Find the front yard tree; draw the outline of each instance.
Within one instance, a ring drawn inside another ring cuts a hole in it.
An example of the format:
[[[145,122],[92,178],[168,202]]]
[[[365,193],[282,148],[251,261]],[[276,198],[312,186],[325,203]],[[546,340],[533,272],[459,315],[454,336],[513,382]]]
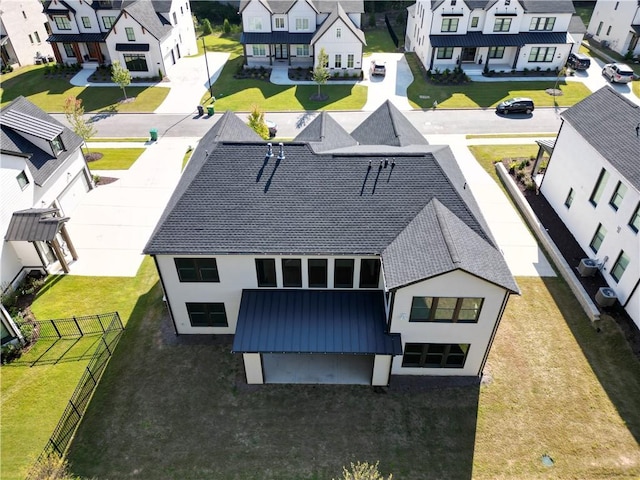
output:
[[[213,33],[213,30],[210,22],[209,19],[205,18],[202,22],[202,35],[205,36],[209,35]]]
[[[127,97],[125,87],[131,83],[131,75],[128,69],[124,68],[119,61],[114,61],[112,65],[112,74],[111,78],[113,82],[119,85],[122,88],[126,101]]]
[[[317,63],[313,71],[313,79],[318,85],[317,101],[324,99],[320,89],[322,84],[324,84],[328,81],[330,73],[327,67],[328,63],[328,55],[322,47],[318,55]]]
[[[74,132],[83,139],[84,145],[87,152],[88,150],[87,141],[96,134],[96,130],[95,126],[87,121],[84,117],[84,108],[82,105],[82,100],[72,96],[66,98],[65,103],[63,108],[66,118]]]
[[[262,112],[258,105],[254,104],[250,113],[248,125],[259,135],[264,139],[270,139],[269,130],[265,122],[264,117],[264,112]]]

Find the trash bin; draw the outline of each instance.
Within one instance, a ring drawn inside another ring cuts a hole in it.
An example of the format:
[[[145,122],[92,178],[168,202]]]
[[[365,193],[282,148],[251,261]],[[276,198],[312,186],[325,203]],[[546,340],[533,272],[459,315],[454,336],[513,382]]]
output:
[[[204,109],[202,105],[198,105],[197,107],[198,115],[200,116],[204,115]]]
[[[214,106],[207,106],[207,112],[209,116],[213,116],[215,112]]]
[[[158,135],[157,130],[156,128],[152,128],[151,130],[150,128],[150,140],[153,141],[157,141],[158,139]]]

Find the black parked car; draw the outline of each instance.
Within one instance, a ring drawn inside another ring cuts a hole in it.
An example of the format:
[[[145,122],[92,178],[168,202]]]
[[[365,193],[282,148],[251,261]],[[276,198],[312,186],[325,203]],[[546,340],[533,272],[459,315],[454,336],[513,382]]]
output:
[[[535,107],[532,99],[526,98],[513,98],[500,103],[496,108],[497,112],[501,114],[520,113],[524,113],[528,114],[532,113]]]
[[[568,58],[566,66],[571,68],[575,70],[586,70],[590,67],[591,61],[590,57],[584,54],[578,53],[571,53]]]

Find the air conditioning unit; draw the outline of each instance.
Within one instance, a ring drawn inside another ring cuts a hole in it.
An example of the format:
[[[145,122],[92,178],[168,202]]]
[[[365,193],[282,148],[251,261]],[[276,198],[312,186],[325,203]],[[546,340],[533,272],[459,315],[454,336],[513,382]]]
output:
[[[606,287],[601,287],[596,293],[595,299],[599,306],[604,307],[612,306],[617,301],[617,296],[615,292],[612,288]]]
[[[580,262],[577,268],[579,272],[582,277],[587,277],[594,276],[598,270],[598,266],[596,260],[588,258],[583,258]]]

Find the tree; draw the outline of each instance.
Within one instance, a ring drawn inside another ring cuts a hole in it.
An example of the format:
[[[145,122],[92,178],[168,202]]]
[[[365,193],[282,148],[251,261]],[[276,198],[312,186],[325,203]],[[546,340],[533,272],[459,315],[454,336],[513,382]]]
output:
[[[202,22],[202,35],[205,36],[212,34],[213,30],[210,22],[209,19],[205,18]]]
[[[320,51],[318,54],[317,64],[314,68],[313,73],[313,79],[318,85],[318,90],[317,97],[319,100],[323,98],[320,91],[321,85],[326,83],[329,78],[329,71],[327,67],[328,63],[328,56],[323,47]]]
[[[87,141],[96,134],[96,129],[94,125],[85,120],[84,115],[84,108],[82,105],[82,100],[72,96],[66,98],[65,103],[63,108],[66,118],[74,132],[83,139],[86,151],[88,151]]]
[[[119,61],[114,61],[112,65],[112,74],[111,78],[113,82],[117,84],[122,88],[125,98],[127,98],[125,87],[131,83],[131,75],[128,69],[122,67]]]
[[[367,462],[362,463],[357,461],[357,464],[350,463],[350,470],[343,466],[343,474],[340,480],[392,480],[392,473],[386,479],[378,470],[379,461],[372,465]]]
[[[250,113],[248,125],[259,135],[264,139],[270,139],[269,130],[264,119],[264,114],[258,105],[254,104]]]
[[[231,26],[229,20],[226,18],[225,17],[223,24],[223,33],[227,35],[231,33]]]

